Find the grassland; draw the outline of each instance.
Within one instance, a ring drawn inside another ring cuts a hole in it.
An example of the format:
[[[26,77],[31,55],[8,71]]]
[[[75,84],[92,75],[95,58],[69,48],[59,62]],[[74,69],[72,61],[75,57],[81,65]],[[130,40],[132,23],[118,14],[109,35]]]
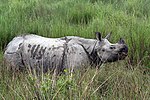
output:
[[[129,100],[148,100],[150,97],[150,32],[150,0],[0,0],[0,67],[0,98],[8,100],[35,99],[52,99],[56,100],[61,99],[82,99],[101,100],[106,99],[114,100],[118,99]],[[9,41],[15,36],[20,34],[31,33],[36,33],[36,34],[48,37],[59,37],[69,35],[73,35],[80,36],[88,38],[94,38],[94,31],[101,31],[105,36],[108,32],[112,31],[112,36],[110,42],[116,42],[121,36],[125,39],[129,47],[129,55],[126,60],[114,63],[104,64],[100,70],[94,69],[92,68],[82,69],[73,75],[72,79],[70,81],[70,75],[63,75],[58,77],[55,89],[52,89],[52,75],[47,73],[48,74],[41,74],[41,77],[37,77],[27,72],[18,72],[14,73],[7,70],[2,58],[4,49]]]

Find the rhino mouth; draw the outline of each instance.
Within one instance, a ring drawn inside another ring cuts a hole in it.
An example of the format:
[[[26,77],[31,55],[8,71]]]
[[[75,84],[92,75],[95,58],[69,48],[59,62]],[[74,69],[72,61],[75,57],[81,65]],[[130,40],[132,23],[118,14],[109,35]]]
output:
[[[118,51],[119,59],[125,59],[125,58],[128,54],[128,48],[125,44],[124,48],[121,48],[119,52]]]
[[[125,59],[128,54],[128,51],[122,51],[118,53],[119,56],[119,60]]]
[[[117,53],[112,55],[108,58],[107,59],[103,59],[102,62],[114,62],[118,60],[122,60],[126,58],[128,54],[128,52],[119,52]]]
[[[128,54],[129,53],[123,52],[122,52],[118,54],[119,56],[119,60],[125,59]]]

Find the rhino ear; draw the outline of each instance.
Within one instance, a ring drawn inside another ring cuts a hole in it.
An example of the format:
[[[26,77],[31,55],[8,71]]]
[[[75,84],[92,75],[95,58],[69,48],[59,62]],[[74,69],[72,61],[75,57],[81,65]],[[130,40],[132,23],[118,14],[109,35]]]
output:
[[[102,39],[101,33],[99,32],[95,32],[95,33],[97,40],[101,41]]]
[[[108,35],[104,38],[107,39],[109,40],[112,33],[111,31],[109,34],[108,32]]]
[[[121,39],[117,42],[120,44],[125,44],[125,43],[124,39],[120,38]]]

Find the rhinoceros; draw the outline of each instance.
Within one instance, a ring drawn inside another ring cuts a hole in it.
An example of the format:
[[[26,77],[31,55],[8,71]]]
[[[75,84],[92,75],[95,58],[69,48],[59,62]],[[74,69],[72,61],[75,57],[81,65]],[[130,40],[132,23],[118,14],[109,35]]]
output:
[[[110,38],[110,33],[104,38],[103,39],[100,32],[95,32],[96,36],[96,39],[89,39],[76,36],[67,36],[59,38],[48,38],[32,34],[25,35],[21,35],[16,37],[8,44],[4,53],[4,57],[6,62],[10,65],[12,69],[19,69],[28,68],[35,69],[39,71],[47,72],[49,68],[50,69],[54,69],[56,68],[61,71],[62,70],[66,68],[79,68],[83,66],[90,65],[92,64],[94,66],[99,65],[103,63],[109,62],[113,62],[119,60],[125,59],[125,56],[126,58],[128,52],[128,48],[123,39],[121,37],[120,39],[117,43],[113,44],[108,41],[109,36]]]

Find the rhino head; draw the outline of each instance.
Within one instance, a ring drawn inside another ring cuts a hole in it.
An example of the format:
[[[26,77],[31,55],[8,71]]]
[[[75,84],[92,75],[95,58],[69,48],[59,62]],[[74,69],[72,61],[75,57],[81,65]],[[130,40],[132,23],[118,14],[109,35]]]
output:
[[[113,44],[108,41],[108,40],[110,37],[111,33],[110,33],[104,38],[103,39],[100,32],[94,32],[96,33],[96,37],[98,42],[96,46],[96,49],[95,50],[98,56],[102,63],[103,62],[113,62],[119,60],[125,59],[125,57],[126,57],[128,53],[128,49],[127,45],[126,45],[124,40],[121,38],[120,39],[117,43]]]

